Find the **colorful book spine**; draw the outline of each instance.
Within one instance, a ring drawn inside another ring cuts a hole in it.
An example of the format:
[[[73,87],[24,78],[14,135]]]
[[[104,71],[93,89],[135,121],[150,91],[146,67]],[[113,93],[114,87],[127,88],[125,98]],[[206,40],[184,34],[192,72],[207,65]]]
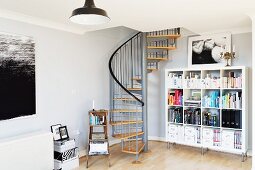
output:
[[[175,105],[182,105],[183,101],[183,99],[182,90],[176,90],[172,91],[169,91],[168,98],[168,105],[172,106]]]
[[[240,131],[235,131],[234,136],[234,148],[237,149],[242,149],[242,132]]]

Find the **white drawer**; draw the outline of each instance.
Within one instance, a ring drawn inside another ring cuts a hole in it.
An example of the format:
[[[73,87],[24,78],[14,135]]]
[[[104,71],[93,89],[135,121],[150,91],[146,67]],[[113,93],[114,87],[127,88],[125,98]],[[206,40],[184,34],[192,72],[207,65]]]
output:
[[[223,129],[222,134],[222,146],[223,148],[232,149],[234,148],[234,131],[224,131]]]
[[[208,139],[213,140],[213,129],[205,129],[207,128],[203,129],[203,139]]]
[[[184,131],[185,135],[186,136],[194,137],[196,134],[195,135],[196,132],[194,127],[185,127],[185,133]]]

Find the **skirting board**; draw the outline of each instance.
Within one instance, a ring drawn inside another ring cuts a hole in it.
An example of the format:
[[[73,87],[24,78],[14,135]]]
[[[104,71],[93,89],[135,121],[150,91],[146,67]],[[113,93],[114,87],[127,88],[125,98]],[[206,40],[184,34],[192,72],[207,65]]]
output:
[[[166,142],[165,138],[164,137],[152,136],[148,136],[148,140],[151,141],[157,141]],[[120,140],[118,139],[114,139],[110,141],[109,140],[109,145],[111,146],[117,144],[121,143],[120,142]],[[86,156],[86,152],[87,154],[86,150],[83,150],[79,151],[80,158],[81,157]],[[252,156],[252,151],[250,148],[247,153],[248,156]],[[255,170],[254,168],[253,170]]]

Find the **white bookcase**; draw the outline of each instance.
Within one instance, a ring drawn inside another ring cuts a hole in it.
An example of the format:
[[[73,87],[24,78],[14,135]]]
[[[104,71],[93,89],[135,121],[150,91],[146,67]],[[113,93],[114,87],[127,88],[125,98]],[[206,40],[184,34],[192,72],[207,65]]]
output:
[[[246,157],[248,142],[248,101],[247,99],[248,81],[247,77],[248,73],[248,68],[241,66],[236,66],[232,67],[225,67],[210,69],[165,69],[165,101],[166,139],[169,147],[171,142],[173,143],[198,147],[205,149],[210,149],[220,151],[233,153],[242,155],[242,161],[245,155]]]

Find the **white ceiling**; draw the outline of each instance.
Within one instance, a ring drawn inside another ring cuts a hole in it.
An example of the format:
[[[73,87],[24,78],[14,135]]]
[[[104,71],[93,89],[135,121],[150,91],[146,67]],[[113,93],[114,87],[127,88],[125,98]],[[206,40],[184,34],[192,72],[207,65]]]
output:
[[[255,0],[95,0],[96,6],[106,10],[111,19],[110,23],[100,26],[82,26],[71,23],[68,19],[73,9],[83,6],[85,0],[4,0],[0,0],[0,17],[8,18],[31,23],[77,33],[83,33],[87,31],[95,30],[119,26],[124,26],[143,31],[149,31],[177,27],[183,27],[198,33],[205,32],[210,32],[214,30],[225,30],[237,28],[246,28],[251,27],[251,22],[247,14],[255,11]]]

